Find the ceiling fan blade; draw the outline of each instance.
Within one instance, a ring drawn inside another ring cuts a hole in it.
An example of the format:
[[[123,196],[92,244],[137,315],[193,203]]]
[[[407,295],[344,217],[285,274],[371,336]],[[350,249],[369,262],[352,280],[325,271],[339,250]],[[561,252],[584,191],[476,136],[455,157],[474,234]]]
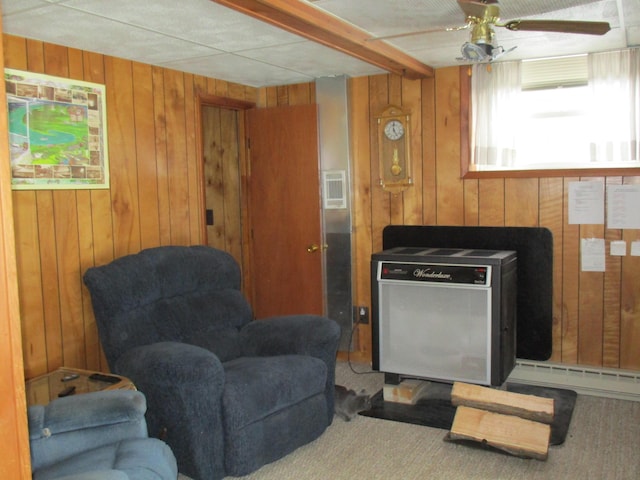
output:
[[[461,26],[440,28],[434,29],[408,32],[369,38],[365,41],[373,41],[393,39],[398,38],[410,36],[421,35],[431,33],[456,31],[468,29],[470,27],[469,23]]]
[[[571,21],[549,20],[514,20],[496,26],[504,27],[513,31],[538,31],[582,34],[599,35],[603,35],[611,29],[608,22]]]

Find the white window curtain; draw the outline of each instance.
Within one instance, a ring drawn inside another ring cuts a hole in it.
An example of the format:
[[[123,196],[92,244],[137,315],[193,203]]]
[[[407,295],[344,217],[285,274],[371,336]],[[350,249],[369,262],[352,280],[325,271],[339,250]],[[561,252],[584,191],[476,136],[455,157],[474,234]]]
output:
[[[589,83],[592,94],[592,100],[589,105],[590,127],[584,136],[590,147],[590,162],[613,166],[623,166],[632,162],[636,167],[640,161],[640,47],[626,50],[593,54],[589,54]],[[486,169],[517,168],[516,130],[520,122],[521,62],[498,62],[490,65],[478,64],[473,66],[472,77],[472,118],[471,122],[472,168],[479,170]]]
[[[640,162],[640,49],[636,49],[593,54],[589,55],[589,84],[592,92],[593,106],[591,113],[591,130],[588,135],[590,139],[590,161],[600,163]]]
[[[504,167],[514,167],[516,159],[515,131],[518,122],[517,115],[519,110],[518,103],[518,96],[521,90],[520,62],[500,62],[489,65],[483,64],[477,64],[473,66],[472,75],[472,136],[471,140],[472,150],[472,163],[479,168],[483,166]]]

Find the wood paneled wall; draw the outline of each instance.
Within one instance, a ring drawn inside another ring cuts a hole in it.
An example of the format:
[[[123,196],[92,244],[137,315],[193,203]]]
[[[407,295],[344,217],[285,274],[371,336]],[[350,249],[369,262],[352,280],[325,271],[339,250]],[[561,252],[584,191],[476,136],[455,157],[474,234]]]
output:
[[[303,83],[272,87],[267,87],[259,89],[258,98],[258,107],[270,107],[294,105],[301,105],[315,103],[316,99],[315,92],[315,83]]]
[[[6,67],[106,84],[107,119],[111,188],[107,190],[46,190],[13,192],[13,203],[22,325],[25,375],[28,379],[63,365],[91,369],[108,369],[100,348],[88,293],[81,280],[82,273],[93,264],[103,264],[114,258],[156,245],[205,243],[201,162],[199,158],[199,96],[214,95],[256,102],[257,89],[97,54],[12,36],[4,36]]]
[[[640,230],[609,230],[600,225],[569,225],[567,219],[569,182],[582,180],[578,177],[484,179],[460,179],[461,135],[461,94],[466,68],[437,69],[435,78],[418,81],[406,80],[392,74],[352,79],[350,83],[352,155],[354,171],[355,305],[370,305],[369,262],[371,253],[382,249],[382,229],[389,224],[402,224],[547,227],[554,237],[553,351],[551,360],[555,362],[640,370],[640,257],[615,257],[608,254],[610,240],[626,240],[628,252],[632,241],[640,239]],[[383,192],[377,181],[377,139],[373,116],[391,102],[412,110],[412,143],[415,185],[402,194],[394,195]],[[580,272],[580,238],[605,238],[607,246],[606,272]],[[359,325],[360,349],[363,358],[370,358],[370,327]],[[599,178],[609,184],[640,184],[640,177],[611,177]]]
[[[199,96],[213,95],[254,102],[258,107],[315,103],[314,83],[257,89],[97,54],[5,35],[4,46],[7,67],[106,84],[111,181],[110,190],[61,190],[13,191],[13,198],[25,372],[27,379],[63,365],[106,370],[87,293],[80,275],[91,265],[104,263],[116,257],[155,245],[205,243],[202,161],[199,157],[200,125]],[[579,266],[579,238],[596,237],[626,240],[628,244],[640,236],[636,230],[610,230],[600,226],[568,225],[567,220],[568,183],[581,178],[460,179],[461,70],[457,68],[437,69],[435,79],[407,80],[392,74],[351,79],[349,92],[353,172],[354,304],[370,305],[369,262],[371,253],[381,249],[383,227],[389,224],[543,226],[552,230],[554,238],[554,343],[552,361],[640,370],[640,308],[639,257],[607,257],[606,273],[581,272]],[[377,180],[377,139],[373,117],[391,102],[411,109],[414,186],[397,196],[382,191]],[[370,360],[370,326],[359,325],[359,357]],[[608,184],[640,183],[640,177],[606,177]]]

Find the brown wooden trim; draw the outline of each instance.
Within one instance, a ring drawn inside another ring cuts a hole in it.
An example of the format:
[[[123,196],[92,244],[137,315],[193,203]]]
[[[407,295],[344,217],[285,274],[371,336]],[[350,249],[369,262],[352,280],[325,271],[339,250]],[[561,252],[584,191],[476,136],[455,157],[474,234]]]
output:
[[[249,208],[250,200],[248,195],[250,191],[249,187],[249,183],[251,175],[250,166],[250,157],[247,139],[246,122],[246,110],[238,110],[238,137],[241,144],[238,148],[240,175],[240,187],[241,191],[240,200],[240,212],[242,229],[242,260],[243,286],[246,296],[250,299],[252,304],[255,297],[255,288],[253,278],[253,259],[252,255],[253,241],[250,227],[252,224],[251,212]]]
[[[237,110],[244,110],[257,107],[256,106],[255,102],[253,102],[237,99],[215,95],[199,94],[198,97],[200,108],[204,105]]]
[[[327,13],[305,2],[286,0],[211,0],[217,3],[285,30],[342,52],[393,73],[412,79],[417,79],[434,76],[433,68],[422,63],[412,57],[383,41],[374,41],[370,34]]]
[[[8,136],[3,134],[0,141],[0,307],[0,376],[3,380],[3,394],[0,398],[0,421],[2,425],[0,437],[0,450],[4,456],[0,464],[0,478],[23,479],[31,478],[31,470],[27,421],[21,324],[19,300],[13,201],[12,196]],[[0,129],[5,133],[8,129],[8,121],[6,109],[0,115]],[[0,81],[0,104],[6,105],[6,94],[4,77]],[[0,69],[4,69],[4,46],[0,46]],[[2,35],[2,28],[0,24],[0,38]]]
[[[459,68],[460,80],[460,151],[461,173],[461,178],[473,178],[465,176],[468,174],[471,157],[470,138],[471,112],[471,66],[462,66]]]
[[[207,103],[202,101],[202,97],[198,95],[196,100],[195,117],[195,133],[197,141],[196,155],[197,159],[196,181],[199,187],[198,191],[199,201],[202,206],[200,218],[202,237],[202,245],[208,245],[208,234],[206,222],[206,199],[205,176],[205,162],[203,149],[202,112],[203,107]]]
[[[217,95],[204,94],[200,93],[197,97],[198,106],[196,110],[196,133],[198,141],[197,153],[198,157],[198,171],[202,210],[201,218],[203,235],[203,244],[208,244],[206,220],[206,210],[205,165],[203,149],[202,112],[204,106],[234,110],[238,111],[238,137],[239,143],[238,147],[240,178],[240,210],[242,230],[242,273],[243,287],[245,294],[249,299],[253,299],[254,290],[253,285],[250,230],[251,220],[248,206],[249,200],[245,194],[249,191],[248,186],[250,169],[246,135],[245,116],[245,111],[256,108],[256,103]]]
[[[466,171],[466,173],[462,174],[462,178],[467,179],[512,178],[537,178],[560,177],[596,177],[619,176],[640,176],[640,166],[633,168],[603,168],[581,169],[516,170],[494,171]]]

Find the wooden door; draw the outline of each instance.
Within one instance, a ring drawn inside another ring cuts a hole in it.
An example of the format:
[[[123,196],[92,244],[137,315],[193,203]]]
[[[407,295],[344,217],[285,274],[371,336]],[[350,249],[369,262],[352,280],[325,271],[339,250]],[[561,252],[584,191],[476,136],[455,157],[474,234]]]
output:
[[[247,111],[247,137],[249,144],[248,198],[251,227],[251,246],[254,313],[258,319],[273,315],[304,313],[323,314],[322,250],[317,124],[317,105],[297,105],[251,110]]]

